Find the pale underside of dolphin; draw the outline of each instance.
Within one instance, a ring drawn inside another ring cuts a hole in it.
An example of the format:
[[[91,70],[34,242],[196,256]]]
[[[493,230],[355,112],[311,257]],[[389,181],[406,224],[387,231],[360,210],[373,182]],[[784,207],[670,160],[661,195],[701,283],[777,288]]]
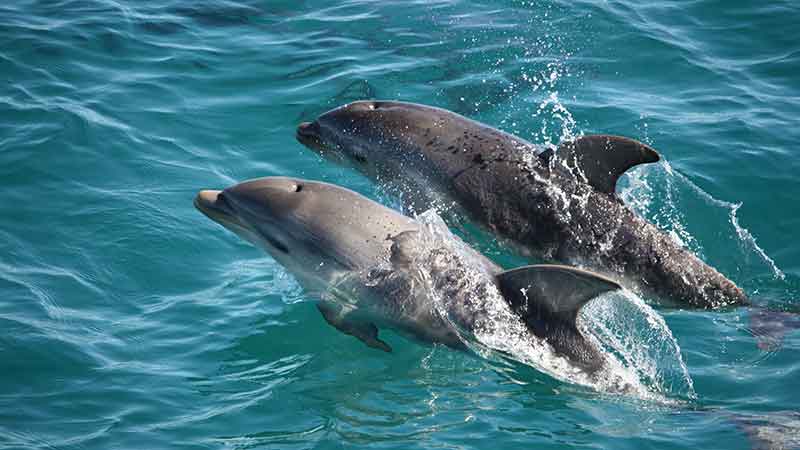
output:
[[[354,336],[371,347],[387,351],[392,350],[378,335],[379,328],[391,328],[418,340],[441,343],[454,348],[466,349],[462,332],[471,333],[488,321],[485,298],[469,289],[462,281],[470,273],[446,246],[424,253],[438,261],[433,265],[419,259],[426,244],[420,239],[420,223],[345,188],[325,183],[278,177],[249,180],[221,191],[203,190],[195,198],[195,206],[208,217],[266,251],[291,272],[308,292],[318,295],[318,308],[327,322],[344,333]],[[477,269],[486,275],[488,286],[499,291],[515,317],[526,325],[529,332],[548,343],[555,353],[567,359],[574,366],[591,375],[604,366],[604,354],[586,339],[576,325],[577,314],[583,305],[599,295],[621,288],[616,282],[588,271],[559,265],[534,265],[506,271],[464,245],[472,261],[477,261]],[[420,271],[437,280],[437,286],[447,295],[446,312],[438,311],[417,281]]]
[[[747,297],[737,285],[625,205],[615,194],[617,179],[631,167],[660,160],[657,152],[645,144],[623,137],[604,135],[583,136],[554,149],[544,149],[517,137],[443,109],[403,102],[361,101],[342,106],[298,127],[297,137],[300,142],[335,162],[351,166],[379,182],[400,188],[405,202],[412,206],[425,205],[431,190],[456,203],[467,216],[525,253],[544,260],[585,267],[617,279],[634,291],[650,294],[690,307],[713,308],[748,303]]]

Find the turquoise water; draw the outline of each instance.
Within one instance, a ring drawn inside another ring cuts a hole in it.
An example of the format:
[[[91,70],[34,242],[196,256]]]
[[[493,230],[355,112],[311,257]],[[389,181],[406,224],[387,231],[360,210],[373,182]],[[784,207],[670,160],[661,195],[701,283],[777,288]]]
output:
[[[294,126],[334,106],[360,98],[400,99],[442,106],[543,144],[581,133],[605,132],[635,137],[656,147],[667,162],[637,170],[623,183],[622,198],[745,288],[755,301],[779,309],[797,309],[800,285],[798,141],[800,109],[800,9],[794,1],[657,1],[641,7],[637,1],[226,1],[18,1],[0,5],[0,193],[0,448],[488,448],[749,448],[768,443],[797,447],[800,338],[798,331],[789,331],[779,345],[758,349],[748,309],[714,312],[659,309],[678,343],[695,390],[671,403],[625,398],[567,384],[524,366],[502,370],[484,360],[444,348],[425,347],[385,332],[394,354],[375,351],[327,326],[289,274],[271,259],[203,217],[191,206],[195,191],[265,175],[288,175],[336,182],[383,201],[389,200],[365,178],[318,158],[294,140]],[[503,264],[521,262],[485,238],[474,243]]]

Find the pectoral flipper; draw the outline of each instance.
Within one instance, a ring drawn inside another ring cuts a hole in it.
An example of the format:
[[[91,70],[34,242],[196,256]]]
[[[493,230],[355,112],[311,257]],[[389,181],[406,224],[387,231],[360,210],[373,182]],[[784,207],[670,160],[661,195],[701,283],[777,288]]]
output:
[[[317,306],[323,317],[331,326],[346,334],[356,337],[370,347],[382,350],[386,352],[391,352],[392,350],[390,346],[378,338],[378,328],[372,323],[366,322],[353,317],[352,311],[330,302],[321,302]]]

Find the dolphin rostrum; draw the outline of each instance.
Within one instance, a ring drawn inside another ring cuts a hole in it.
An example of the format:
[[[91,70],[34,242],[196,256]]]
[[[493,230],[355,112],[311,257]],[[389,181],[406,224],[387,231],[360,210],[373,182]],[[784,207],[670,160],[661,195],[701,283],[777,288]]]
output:
[[[467,348],[458,331],[474,334],[482,326],[511,326],[498,322],[488,315],[486,292],[473,292],[464,281],[470,274],[467,263],[445,247],[426,250],[420,223],[350,190],[326,183],[279,177],[268,177],[244,182],[221,191],[204,189],[195,197],[195,206],[208,217],[264,250],[293,274],[307,291],[317,297],[319,310],[330,325],[361,340],[370,347],[391,351],[390,346],[378,337],[378,327],[388,327],[421,341],[441,343],[459,349]],[[593,374],[604,366],[605,355],[583,336],[575,321],[581,307],[598,295],[621,288],[615,281],[585,270],[557,265],[533,265],[506,271],[463,244],[468,257],[485,277],[484,291],[495,289],[506,302],[500,301],[524,331],[548,343],[553,351],[587,374]],[[418,281],[422,271],[444,295],[444,312],[436,307]]]
[[[297,130],[297,138],[304,145],[337,162],[351,165],[372,178],[400,188],[405,202],[413,206],[426,201],[432,191],[458,204],[469,217],[532,256],[546,260],[587,267],[619,279],[634,291],[652,293],[690,307],[711,308],[748,303],[748,299],[739,287],[656,227],[630,210],[615,194],[616,181],[625,171],[636,165],[658,161],[660,156],[649,146],[631,139],[607,135],[589,135],[562,144],[556,151],[546,150],[517,137],[443,109],[410,103],[383,101],[359,101],[331,110],[310,123],[302,123]]]

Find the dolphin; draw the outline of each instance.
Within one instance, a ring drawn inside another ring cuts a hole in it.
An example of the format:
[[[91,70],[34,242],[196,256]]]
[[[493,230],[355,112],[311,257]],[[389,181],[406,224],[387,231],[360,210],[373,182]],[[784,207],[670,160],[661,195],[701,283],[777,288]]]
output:
[[[464,244],[468,259],[456,257],[453,251],[443,246],[426,253],[421,223],[347,189],[327,183],[280,177],[267,177],[244,182],[221,190],[202,190],[197,195],[193,203],[203,214],[246,240],[263,249],[294,275],[306,291],[314,296],[325,321],[342,332],[355,337],[370,347],[389,352],[391,347],[378,336],[379,328],[390,328],[419,341],[444,344],[455,349],[468,349],[460,333],[473,334],[482,327],[510,325],[497,322],[487,303],[488,291],[495,287],[505,301],[511,317],[521,324],[520,328],[546,342],[555,353],[586,374],[594,374],[605,365],[605,355],[576,327],[576,318],[581,307],[601,294],[622,288],[615,281],[582,269],[556,265],[531,265],[506,271]],[[419,282],[420,272],[435,280],[435,285],[445,294],[444,311],[438,310]],[[476,292],[464,281],[474,270],[485,275],[487,282]],[[466,261],[476,261],[472,270]]]
[[[617,279],[633,291],[672,300],[683,306],[709,309],[748,303],[747,296],[737,285],[626,206],[614,193],[618,178],[632,166],[659,161],[659,154],[649,146],[628,138],[606,135],[588,135],[561,144],[556,151],[544,149],[520,138],[446,110],[418,104],[388,101],[358,101],[337,108],[297,127],[296,137],[301,143],[331,160],[353,167],[379,182],[399,187],[405,204],[417,208],[438,198],[452,201],[475,222],[495,233],[528,256],[587,268]]]

